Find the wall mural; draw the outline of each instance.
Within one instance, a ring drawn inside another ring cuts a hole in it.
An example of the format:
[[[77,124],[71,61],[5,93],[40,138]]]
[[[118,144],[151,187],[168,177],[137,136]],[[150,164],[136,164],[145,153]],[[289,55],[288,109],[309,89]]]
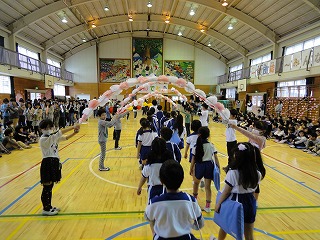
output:
[[[165,63],[165,75],[170,76],[175,76],[179,78],[183,78],[190,82],[194,83],[194,61],[176,60],[166,60]]]
[[[133,62],[133,77],[146,76],[153,74],[159,76],[163,74],[163,39],[141,38],[133,38],[132,48],[133,54],[132,58]]]
[[[130,68],[131,64],[130,59],[107,59],[101,58],[99,59],[100,65],[100,82],[104,83],[107,82],[122,82],[126,80],[128,78],[130,78],[131,74]]]

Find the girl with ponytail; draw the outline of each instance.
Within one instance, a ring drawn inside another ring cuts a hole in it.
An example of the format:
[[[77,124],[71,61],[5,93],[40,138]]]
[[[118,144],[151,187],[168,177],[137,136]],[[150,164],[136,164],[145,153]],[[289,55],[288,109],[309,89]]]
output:
[[[213,180],[214,160],[216,164],[220,169],[219,159],[218,161],[217,152],[213,144],[208,141],[210,135],[210,131],[208,127],[201,127],[198,131],[198,137],[195,148],[193,148],[192,153],[193,155],[190,168],[190,173],[193,177],[194,184],[193,185],[193,195],[196,199],[198,195],[199,184],[201,179],[204,178],[205,182],[206,201],[206,205],[204,208],[204,212],[205,210],[208,214],[211,210],[210,206],[211,204],[211,199],[212,195],[211,190],[211,183]]]

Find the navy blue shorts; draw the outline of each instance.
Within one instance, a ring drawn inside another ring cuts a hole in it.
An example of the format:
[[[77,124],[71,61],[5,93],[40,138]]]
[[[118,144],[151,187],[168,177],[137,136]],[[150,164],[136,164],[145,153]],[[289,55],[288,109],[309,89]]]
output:
[[[213,180],[213,174],[214,166],[213,161],[206,161],[199,163],[197,162],[195,165],[195,177],[200,180],[201,179],[204,177],[205,179],[209,179]]]
[[[151,146],[141,146],[140,155],[140,161],[147,159],[148,155],[151,150]]]
[[[244,212],[244,223],[253,223],[255,222],[256,212],[256,200],[254,197],[253,193],[242,194],[234,194],[233,192],[233,195],[231,199],[232,200],[236,201],[238,195],[238,202],[242,203]]]

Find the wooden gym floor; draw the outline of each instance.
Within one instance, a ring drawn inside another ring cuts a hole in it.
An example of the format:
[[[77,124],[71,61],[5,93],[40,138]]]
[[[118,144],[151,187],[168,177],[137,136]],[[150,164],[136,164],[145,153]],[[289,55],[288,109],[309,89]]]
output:
[[[146,204],[146,191],[140,196],[136,196],[136,188],[141,175],[138,166],[134,142],[136,131],[139,127],[139,118],[134,119],[131,113],[129,120],[123,119],[123,128],[121,133],[120,146],[124,147],[121,151],[113,150],[112,129],[109,130],[109,138],[106,165],[112,168],[110,172],[98,172],[99,147],[97,140],[97,119],[91,118],[87,123],[82,125],[80,133],[70,140],[60,143],[60,156],[63,163],[63,177],[61,182],[53,187],[53,205],[61,208],[59,215],[48,217],[41,215],[42,207],[40,199],[42,188],[39,182],[39,168],[41,160],[41,153],[37,144],[33,145],[33,149],[13,152],[9,155],[4,155],[0,160],[0,239],[26,239],[30,240],[59,239],[152,239],[150,228],[142,217]],[[261,185],[261,191],[254,234],[256,239],[320,239],[320,173],[319,169],[320,157],[315,157],[296,149],[292,149],[287,146],[268,141],[263,153],[267,174]],[[219,159],[222,167],[226,164],[226,146],[224,133],[225,128],[222,124],[210,122],[211,140],[219,151]],[[209,214],[202,212],[206,220],[202,232],[204,239],[208,239],[211,234],[217,236],[218,228],[212,221],[213,213]],[[185,179],[182,186],[183,190],[192,193],[192,179],[189,175],[189,162],[183,158],[182,165],[185,170]],[[201,207],[205,204],[205,192],[199,191],[199,203]],[[238,141],[246,141],[245,137],[237,133]],[[213,203],[216,191],[213,186]],[[195,231],[195,235],[199,238],[199,233]],[[226,175],[222,173],[222,181]]]

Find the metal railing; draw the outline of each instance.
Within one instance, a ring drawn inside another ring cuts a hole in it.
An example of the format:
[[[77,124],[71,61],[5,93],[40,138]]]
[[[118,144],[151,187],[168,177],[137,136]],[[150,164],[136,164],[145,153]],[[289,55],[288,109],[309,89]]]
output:
[[[218,76],[218,84],[223,84],[240,80],[242,79],[259,78],[263,76],[274,74],[279,74],[285,71],[284,70],[283,65],[284,67],[284,56],[266,62],[248,67],[243,69],[228,73],[224,74],[225,75]],[[301,54],[301,60],[303,55],[303,53],[307,53],[308,57],[307,66],[306,64],[305,68],[308,72],[310,65],[311,59],[315,59],[313,58],[314,52],[314,48],[310,48],[290,55],[299,54]],[[293,67],[294,64],[291,59],[290,66],[290,70],[294,70]],[[286,72],[288,70],[286,69],[285,69]]]
[[[16,67],[20,69],[23,69],[42,74],[50,75],[59,78],[73,82],[74,76],[74,74],[70,72],[54,66],[33,58],[27,56],[10,50],[2,47],[0,47],[0,64],[5,65],[7,65],[11,67]]]

